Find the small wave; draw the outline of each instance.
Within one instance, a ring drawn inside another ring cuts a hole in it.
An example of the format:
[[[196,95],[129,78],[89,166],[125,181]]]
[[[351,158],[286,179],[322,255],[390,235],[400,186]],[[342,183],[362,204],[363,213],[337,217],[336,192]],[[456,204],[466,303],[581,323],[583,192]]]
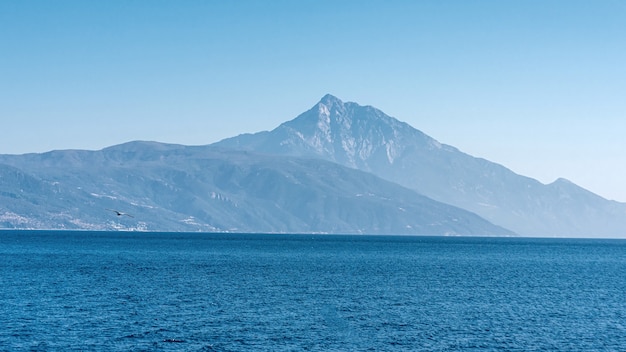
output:
[[[163,342],[172,343],[184,343],[185,341],[181,339],[166,339],[164,340],[163,341]]]

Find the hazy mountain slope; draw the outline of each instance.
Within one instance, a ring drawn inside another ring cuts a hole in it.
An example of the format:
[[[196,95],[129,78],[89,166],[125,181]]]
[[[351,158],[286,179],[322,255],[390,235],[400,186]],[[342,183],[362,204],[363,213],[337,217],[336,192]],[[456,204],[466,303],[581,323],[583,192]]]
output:
[[[451,146],[442,144],[405,123],[399,121],[370,106],[361,106],[355,103],[346,103],[328,94],[310,110],[268,132],[242,135],[215,143],[219,146],[244,150],[253,150],[270,154],[316,157],[373,173],[381,177],[417,191],[431,198],[472,211],[493,222],[523,235],[540,236],[595,236],[626,237],[626,204],[604,199],[569,182],[559,181],[549,185],[545,185],[533,179],[519,175],[500,165],[466,154]]]
[[[366,173],[321,160],[284,157],[262,156],[247,152],[227,151],[213,147],[189,147],[148,142],[133,142],[96,151],[56,151],[40,154],[0,155],[0,227],[15,228],[127,229],[165,231],[302,232],[401,234],[513,235],[508,231],[493,225],[476,215],[432,200],[400,186]],[[117,216],[107,209],[117,209],[135,217]]]

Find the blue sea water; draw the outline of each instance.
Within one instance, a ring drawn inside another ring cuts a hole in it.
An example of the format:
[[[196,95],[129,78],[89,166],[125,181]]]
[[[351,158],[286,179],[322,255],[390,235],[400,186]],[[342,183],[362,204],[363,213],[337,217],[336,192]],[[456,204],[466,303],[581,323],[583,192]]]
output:
[[[626,240],[601,240],[310,235],[256,235],[228,234],[2,231],[0,235],[0,351],[15,351],[453,351],[626,351]]]

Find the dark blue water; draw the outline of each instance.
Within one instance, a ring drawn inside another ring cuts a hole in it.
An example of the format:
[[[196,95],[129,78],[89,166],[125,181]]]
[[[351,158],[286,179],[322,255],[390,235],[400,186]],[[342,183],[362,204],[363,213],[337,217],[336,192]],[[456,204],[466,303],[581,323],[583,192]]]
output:
[[[0,350],[125,351],[147,350],[206,351],[299,350],[320,351],[468,351],[477,350],[536,351],[626,351],[626,241],[598,240],[344,236],[187,234],[60,232],[4,232],[0,232]]]

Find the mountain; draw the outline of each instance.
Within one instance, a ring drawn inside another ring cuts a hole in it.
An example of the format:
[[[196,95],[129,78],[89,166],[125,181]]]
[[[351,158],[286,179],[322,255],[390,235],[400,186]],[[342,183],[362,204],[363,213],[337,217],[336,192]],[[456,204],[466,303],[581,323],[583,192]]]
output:
[[[364,172],[319,159],[261,155],[249,152],[228,150],[212,146],[195,147],[147,142],[132,142],[95,151],[66,150],[38,154],[0,155],[0,228],[180,231],[389,234],[476,235],[508,236],[514,233],[490,223],[473,213],[435,201],[406,188]],[[132,216],[117,216],[111,209],[123,212]]]
[[[626,237],[626,204],[607,200],[563,179],[547,185],[531,178],[519,175],[501,165],[466,154],[451,146],[442,144],[409,125],[387,115],[376,108],[343,101],[331,95],[326,95],[308,111],[270,131],[242,135],[217,142],[216,146],[241,150],[250,150],[275,155],[283,155],[316,158],[330,161],[371,173],[414,190],[435,200],[469,210],[496,224],[527,236],[610,237]]]

